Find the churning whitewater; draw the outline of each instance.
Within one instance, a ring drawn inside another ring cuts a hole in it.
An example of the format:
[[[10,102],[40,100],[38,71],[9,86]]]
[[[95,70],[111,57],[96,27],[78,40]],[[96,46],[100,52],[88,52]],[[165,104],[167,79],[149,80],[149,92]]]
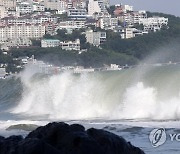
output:
[[[180,84],[179,80],[180,76],[180,65],[173,65],[171,66],[161,66],[141,67],[118,71],[87,73],[79,75],[67,72],[49,76],[41,75],[32,67],[27,68],[17,76],[17,78],[0,81],[1,91],[0,103],[1,108],[4,108],[4,111],[14,115],[45,117],[48,119],[71,120],[95,119],[99,118],[108,120],[117,119],[129,119],[168,120],[168,119],[175,120],[180,118]]]

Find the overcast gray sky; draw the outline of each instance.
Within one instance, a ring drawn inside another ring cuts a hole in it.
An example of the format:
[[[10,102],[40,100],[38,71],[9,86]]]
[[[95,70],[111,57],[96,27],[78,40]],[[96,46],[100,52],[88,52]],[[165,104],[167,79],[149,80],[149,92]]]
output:
[[[180,0],[110,0],[111,4],[119,4],[119,3],[132,5],[134,6],[134,10],[143,10],[156,12],[160,12],[172,14],[178,16],[180,16]]]

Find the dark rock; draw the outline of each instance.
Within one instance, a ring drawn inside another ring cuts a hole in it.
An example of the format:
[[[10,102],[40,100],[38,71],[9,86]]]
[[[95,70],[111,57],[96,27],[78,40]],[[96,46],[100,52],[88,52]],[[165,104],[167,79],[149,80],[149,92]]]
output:
[[[23,140],[21,143],[20,141],[17,147],[16,146],[15,153],[18,154],[61,154],[60,151],[57,150],[57,149],[46,143],[41,140],[37,139],[25,139],[27,140]]]
[[[135,154],[134,151],[136,148],[136,153],[139,154],[143,154],[144,152],[140,150],[140,149],[135,147],[130,144],[130,142],[125,142],[127,141],[123,138],[112,133],[108,132],[104,130],[91,128],[87,130],[87,134],[99,143],[100,146],[103,151],[104,154]],[[139,149],[139,151],[137,150]]]
[[[42,127],[40,127],[33,131],[24,139],[20,136],[12,136],[6,139],[0,136],[0,154],[37,154],[93,154],[145,154],[142,150],[132,145],[123,138],[108,132],[104,130],[91,128],[86,131],[84,127],[78,124],[69,125],[65,123],[60,122],[58,123],[54,122]]]
[[[5,138],[1,136],[0,137],[0,143],[4,141]]]
[[[70,125],[71,132],[72,131],[80,131],[84,132],[85,130],[85,128],[81,125],[77,124],[74,124]]]
[[[65,123],[59,122],[61,123],[52,122],[54,123],[49,123],[48,125],[41,127],[38,128],[30,133],[29,134],[26,138],[37,138],[43,140],[43,141],[48,143],[49,144],[55,146],[53,147],[57,147],[59,142],[62,140],[60,139],[64,137],[63,136],[70,132],[69,125]]]
[[[19,142],[23,140],[22,136],[11,136],[7,138],[0,142],[0,154],[12,154],[10,153],[14,154],[15,148],[18,144]]]

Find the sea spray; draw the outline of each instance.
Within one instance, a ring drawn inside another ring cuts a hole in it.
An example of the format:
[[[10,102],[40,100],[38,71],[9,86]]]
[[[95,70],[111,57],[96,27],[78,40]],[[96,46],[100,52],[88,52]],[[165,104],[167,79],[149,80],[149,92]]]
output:
[[[20,76],[23,88],[22,98],[16,107],[11,110],[11,113],[32,116],[47,116],[48,119],[59,119],[63,120],[70,119],[68,120],[81,119],[79,120],[88,119],[94,119],[99,118],[108,120],[109,119],[134,119],[163,120],[171,119],[175,120],[180,119],[180,94],[179,96],[180,88],[180,84],[178,81],[178,75],[180,78],[180,67],[178,66],[166,66],[156,67],[154,66],[145,70],[146,73],[136,78],[135,74],[139,68],[114,72],[102,72],[88,73],[76,75],[69,72],[64,72],[59,74],[47,76],[37,75],[36,71],[29,71],[25,70]]]

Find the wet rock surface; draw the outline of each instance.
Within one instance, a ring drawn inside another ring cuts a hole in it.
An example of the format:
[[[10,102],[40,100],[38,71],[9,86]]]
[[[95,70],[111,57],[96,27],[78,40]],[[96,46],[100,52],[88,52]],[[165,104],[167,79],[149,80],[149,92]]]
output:
[[[91,128],[87,130],[81,125],[77,124],[68,125],[68,124],[61,122],[55,122],[45,125],[47,126],[42,126],[29,133],[25,139],[21,136],[11,136],[7,138],[0,137],[0,154],[144,154],[144,152],[139,148],[132,145],[123,138],[107,131],[100,129]]]

